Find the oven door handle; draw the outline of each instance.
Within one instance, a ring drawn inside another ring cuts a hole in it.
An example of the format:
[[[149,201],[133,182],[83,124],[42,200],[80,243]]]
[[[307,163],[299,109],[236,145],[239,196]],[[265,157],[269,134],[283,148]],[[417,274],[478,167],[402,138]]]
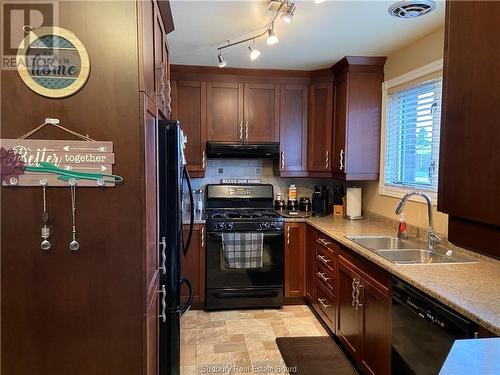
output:
[[[191,243],[194,226],[194,199],[193,195],[191,182],[188,170],[187,169],[187,164],[183,169],[183,178],[185,178],[189,191],[190,207],[190,216],[189,231],[187,240],[185,244],[183,242],[183,250],[184,256],[186,256],[188,252]],[[181,236],[183,237],[182,235],[183,231],[181,231]]]
[[[275,291],[253,291],[251,295],[247,293],[241,292],[217,292],[213,293],[213,295],[219,298],[231,298],[240,297],[251,298],[270,297],[274,297],[279,293]]]

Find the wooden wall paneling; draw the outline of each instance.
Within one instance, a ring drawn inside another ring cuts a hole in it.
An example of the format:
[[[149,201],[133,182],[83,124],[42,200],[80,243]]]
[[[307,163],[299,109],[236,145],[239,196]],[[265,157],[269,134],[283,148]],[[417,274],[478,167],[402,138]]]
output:
[[[144,130],[140,128],[139,71],[137,50],[129,47],[137,44],[136,4],[132,2],[59,2],[59,23],[74,32],[87,48],[92,64],[89,80],[79,93],[64,99],[52,99],[39,96],[24,85],[16,71],[1,70],[1,138],[16,138],[42,123],[46,117],[59,117],[63,126],[99,139],[113,140],[116,159],[114,171],[124,177],[123,185],[106,189],[77,188],[77,237],[81,246],[79,252],[73,254],[68,247],[71,236],[70,190],[63,188],[47,188],[49,220],[52,230],[52,249],[47,254],[40,250],[41,207],[42,193],[40,188],[1,188],[1,294],[2,298],[1,369],[2,374],[31,375],[70,374],[74,375],[105,374],[138,375],[143,372],[143,333],[145,289],[143,285],[145,234],[143,146]],[[47,128],[37,134],[43,139],[70,139],[56,128]],[[110,14],[120,14],[110,26]]]

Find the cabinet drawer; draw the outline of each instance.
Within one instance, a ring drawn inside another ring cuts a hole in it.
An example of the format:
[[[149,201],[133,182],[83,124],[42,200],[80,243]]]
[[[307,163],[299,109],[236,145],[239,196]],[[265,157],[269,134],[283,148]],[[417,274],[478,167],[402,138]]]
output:
[[[323,284],[331,293],[335,293],[335,274],[332,272],[327,268],[320,263],[317,264],[316,278],[319,282]]]
[[[322,247],[326,250],[330,252],[334,255],[338,254],[339,250],[339,247],[337,243],[336,243],[328,237],[318,232],[316,241],[318,245]]]
[[[328,318],[325,322],[334,332],[335,320],[335,313],[336,307],[335,309],[336,304],[335,297],[332,293],[328,292],[323,286],[319,285],[317,287],[317,305],[323,314],[321,314],[323,318]]]
[[[336,265],[336,256],[333,255],[331,251],[327,250],[325,247],[321,246],[317,246],[316,249],[316,255],[317,263],[320,264],[326,268],[335,275]]]

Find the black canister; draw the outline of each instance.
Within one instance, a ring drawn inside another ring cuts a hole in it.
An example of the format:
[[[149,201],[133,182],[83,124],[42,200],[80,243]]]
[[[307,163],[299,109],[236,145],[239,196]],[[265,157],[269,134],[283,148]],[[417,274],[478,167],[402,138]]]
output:
[[[299,211],[310,212],[311,210],[311,202],[309,198],[305,197],[301,197],[299,200],[299,204],[298,207]]]

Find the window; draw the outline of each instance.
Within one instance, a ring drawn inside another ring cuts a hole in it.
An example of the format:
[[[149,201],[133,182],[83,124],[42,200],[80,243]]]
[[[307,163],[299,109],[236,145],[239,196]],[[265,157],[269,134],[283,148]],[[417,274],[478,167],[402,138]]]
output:
[[[415,189],[428,191],[433,193],[437,192],[439,157],[439,149],[441,106],[442,72],[435,72],[407,82],[388,88],[385,94],[386,111],[385,116],[385,148],[383,158],[383,181],[382,194],[387,193],[398,196],[406,192],[400,189]]]

